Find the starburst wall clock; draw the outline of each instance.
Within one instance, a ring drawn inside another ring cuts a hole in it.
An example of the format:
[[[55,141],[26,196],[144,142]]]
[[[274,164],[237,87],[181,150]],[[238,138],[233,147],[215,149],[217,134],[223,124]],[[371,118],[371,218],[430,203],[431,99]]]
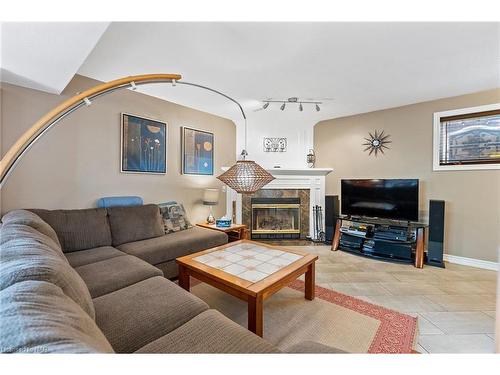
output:
[[[390,148],[386,145],[393,142],[387,139],[391,136],[383,132],[385,131],[378,132],[376,129],[374,133],[375,134],[369,133],[369,138],[363,138],[367,141],[362,145],[367,147],[363,151],[369,151],[369,155],[374,154],[376,157],[379,152],[384,155],[384,149],[388,149]]]

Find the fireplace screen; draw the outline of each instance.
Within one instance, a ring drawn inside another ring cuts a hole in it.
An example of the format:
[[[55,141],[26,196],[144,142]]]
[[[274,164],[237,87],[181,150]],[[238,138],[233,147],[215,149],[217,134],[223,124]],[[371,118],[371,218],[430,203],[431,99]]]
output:
[[[300,198],[258,198],[252,200],[252,229],[251,227],[252,238],[298,238],[300,235]]]

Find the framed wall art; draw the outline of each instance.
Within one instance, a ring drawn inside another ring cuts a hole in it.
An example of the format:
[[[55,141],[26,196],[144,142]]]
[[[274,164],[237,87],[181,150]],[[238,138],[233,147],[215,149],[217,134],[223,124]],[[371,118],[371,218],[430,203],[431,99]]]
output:
[[[210,132],[186,127],[181,127],[182,137],[182,153],[181,157],[182,161],[182,174],[199,175],[214,175],[214,134]]]
[[[263,139],[263,151],[266,152],[286,152],[287,150],[287,138],[282,138],[284,137],[278,138],[272,138],[266,137],[264,138]]]
[[[161,121],[125,113],[121,113],[121,172],[130,173],[142,173],[165,174],[167,169],[167,123]]]

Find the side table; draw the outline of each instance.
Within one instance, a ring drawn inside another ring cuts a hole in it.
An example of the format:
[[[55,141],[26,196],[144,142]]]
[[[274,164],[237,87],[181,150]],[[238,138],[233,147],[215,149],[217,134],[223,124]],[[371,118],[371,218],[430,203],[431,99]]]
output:
[[[229,242],[239,241],[240,240],[247,239],[247,232],[248,234],[247,226],[242,224],[233,224],[229,227],[217,227],[215,224],[199,223],[195,225],[205,228],[220,231],[226,233],[228,236]]]

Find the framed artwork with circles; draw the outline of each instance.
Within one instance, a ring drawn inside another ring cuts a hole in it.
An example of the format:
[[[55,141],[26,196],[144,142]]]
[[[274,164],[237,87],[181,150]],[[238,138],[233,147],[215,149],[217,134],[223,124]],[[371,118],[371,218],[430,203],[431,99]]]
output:
[[[197,175],[214,175],[214,134],[210,132],[186,127],[182,127],[182,153],[181,157],[182,161],[182,174]]]

